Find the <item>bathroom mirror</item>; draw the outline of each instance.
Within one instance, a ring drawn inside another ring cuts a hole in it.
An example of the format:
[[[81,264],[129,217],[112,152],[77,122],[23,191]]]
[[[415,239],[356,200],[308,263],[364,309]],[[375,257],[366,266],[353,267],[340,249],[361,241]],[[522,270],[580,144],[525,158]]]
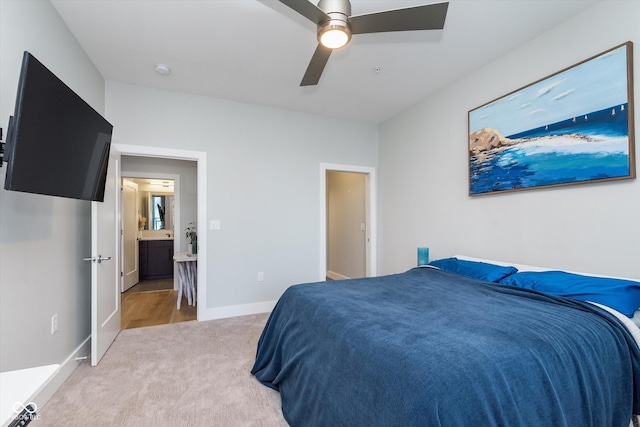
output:
[[[155,194],[150,194],[150,213],[149,217],[151,221],[151,229],[153,230],[172,229],[171,213],[171,204],[166,202],[173,200],[173,195]]]
[[[157,179],[129,178],[128,179],[138,184],[138,211],[141,218],[139,218],[139,228],[142,230],[174,230],[174,219],[175,205],[173,187],[174,189],[174,180],[170,179]]]
[[[166,229],[171,230],[174,228],[173,220],[174,206],[174,197],[173,193],[166,193],[146,192],[146,210],[141,209],[142,212],[147,211],[147,218],[146,229],[153,230],[162,230]]]

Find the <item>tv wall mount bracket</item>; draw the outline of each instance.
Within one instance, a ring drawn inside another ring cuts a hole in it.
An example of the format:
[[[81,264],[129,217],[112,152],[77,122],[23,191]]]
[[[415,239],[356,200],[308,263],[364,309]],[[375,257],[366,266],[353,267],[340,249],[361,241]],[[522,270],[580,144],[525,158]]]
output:
[[[4,150],[5,144],[3,138],[3,130],[4,129],[0,128],[0,167],[2,167],[4,160]]]

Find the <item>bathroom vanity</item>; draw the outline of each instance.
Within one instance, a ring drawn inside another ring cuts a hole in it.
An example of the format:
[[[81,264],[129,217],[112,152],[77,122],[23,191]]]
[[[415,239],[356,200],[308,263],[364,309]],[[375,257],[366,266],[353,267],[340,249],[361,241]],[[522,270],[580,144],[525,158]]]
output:
[[[173,277],[173,267],[174,243],[173,239],[141,239],[139,242],[139,263],[140,281],[145,280],[164,279]]]

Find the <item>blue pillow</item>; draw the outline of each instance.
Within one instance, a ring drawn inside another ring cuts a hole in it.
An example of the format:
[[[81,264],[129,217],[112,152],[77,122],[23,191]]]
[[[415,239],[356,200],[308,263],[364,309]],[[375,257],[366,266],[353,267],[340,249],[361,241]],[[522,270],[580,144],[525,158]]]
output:
[[[506,267],[488,263],[474,261],[462,260],[452,257],[454,258],[449,258],[437,260],[430,262],[429,265],[434,266],[443,270],[456,273],[475,278],[480,280],[492,282],[497,282],[502,279],[517,272],[516,267]]]
[[[562,271],[546,271],[544,272],[521,272],[503,279],[499,283],[535,290],[552,295],[569,297],[580,300],[594,302],[610,307],[631,318],[636,310],[640,307],[640,282],[628,280],[586,276]]]

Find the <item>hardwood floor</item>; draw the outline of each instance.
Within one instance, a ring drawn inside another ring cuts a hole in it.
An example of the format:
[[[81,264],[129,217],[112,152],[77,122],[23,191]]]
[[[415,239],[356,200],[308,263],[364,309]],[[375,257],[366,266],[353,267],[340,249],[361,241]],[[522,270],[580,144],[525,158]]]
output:
[[[197,319],[196,306],[190,306],[185,298],[183,297],[180,311],[176,308],[177,298],[177,291],[171,290],[130,293],[126,292],[121,295],[122,312],[121,323],[122,329],[127,329],[188,321]]]
[[[127,290],[126,293],[142,292],[163,290],[174,289],[174,281],[173,277],[168,279],[148,280],[143,280],[138,283]]]

